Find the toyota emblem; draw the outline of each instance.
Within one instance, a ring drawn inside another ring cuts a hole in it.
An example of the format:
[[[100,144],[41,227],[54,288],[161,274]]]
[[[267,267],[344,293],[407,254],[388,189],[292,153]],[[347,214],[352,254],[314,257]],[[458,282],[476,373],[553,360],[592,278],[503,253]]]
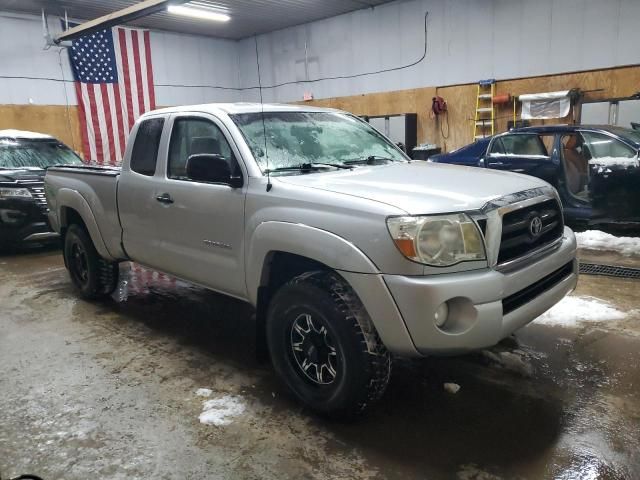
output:
[[[543,227],[541,218],[537,216],[536,216],[531,219],[529,226],[529,228],[530,234],[534,237],[535,237],[539,236],[541,232]]]

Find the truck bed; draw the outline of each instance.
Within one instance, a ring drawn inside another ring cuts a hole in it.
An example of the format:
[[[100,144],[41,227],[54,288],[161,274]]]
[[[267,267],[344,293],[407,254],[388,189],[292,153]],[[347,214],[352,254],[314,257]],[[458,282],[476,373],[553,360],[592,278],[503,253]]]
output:
[[[45,175],[45,189],[50,210],[49,217],[53,228],[60,231],[64,216],[69,212],[64,212],[58,203],[63,204],[67,209],[71,206],[80,214],[93,237],[95,232],[99,236],[107,253],[106,258],[121,259],[127,258],[121,246],[121,229],[117,205],[118,179],[121,171],[120,167],[84,165],[50,167]],[[97,249],[101,250],[99,243],[94,239]]]

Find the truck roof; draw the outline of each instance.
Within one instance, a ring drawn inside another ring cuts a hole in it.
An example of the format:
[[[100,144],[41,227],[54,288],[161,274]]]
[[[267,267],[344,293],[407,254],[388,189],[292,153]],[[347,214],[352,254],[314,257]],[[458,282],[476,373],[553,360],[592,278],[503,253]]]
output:
[[[572,133],[578,131],[582,131],[586,130],[598,132],[607,132],[616,136],[622,139],[636,149],[640,148],[639,132],[625,127],[609,125],[584,124],[582,125],[564,125],[554,125],[536,126],[513,129],[506,133],[500,134],[500,136],[508,134],[543,134]]]
[[[610,131],[616,128],[622,128],[609,125],[587,124],[575,124],[571,125],[567,124],[555,124],[553,125],[546,125],[523,127],[517,128],[510,130],[510,133],[543,133],[566,132],[572,132],[578,130],[601,130]]]
[[[152,115],[158,113],[191,112],[195,111],[206,112],[214,114],[218,113],[233,114],[271,112],[334,112],[339,110],[312,106],[310,105],[296,105],[260,103],[239,102],[237,103],[216,103],[193,105],[170,107],[147,112],[144,116]]]

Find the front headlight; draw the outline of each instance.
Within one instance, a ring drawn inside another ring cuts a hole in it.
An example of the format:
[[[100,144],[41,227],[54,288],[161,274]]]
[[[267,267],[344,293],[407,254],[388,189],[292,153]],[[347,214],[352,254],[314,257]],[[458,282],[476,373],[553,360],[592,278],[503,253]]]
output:
[[[387,219],[388,229],[395,244],[402,254],[411,260],[428,265],[441,267],[449,266],[466,261],[486,260],[486,255],[481,234],[475,223],[464,213],[432,216],[414,216],[392,217]]]
[[[24,188],[0,188],[0,198],[31,198],[32,196],[28,189]]]

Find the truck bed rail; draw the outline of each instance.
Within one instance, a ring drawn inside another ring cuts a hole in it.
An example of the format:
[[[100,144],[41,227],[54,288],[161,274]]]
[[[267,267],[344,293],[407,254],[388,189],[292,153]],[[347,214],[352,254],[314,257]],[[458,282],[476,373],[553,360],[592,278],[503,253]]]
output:
[[[110,176],[118,176],[121,172],[121,167],[111,166],[89,165],[61,165],[47,168],[47,172],[58,172],[79,173]]]

